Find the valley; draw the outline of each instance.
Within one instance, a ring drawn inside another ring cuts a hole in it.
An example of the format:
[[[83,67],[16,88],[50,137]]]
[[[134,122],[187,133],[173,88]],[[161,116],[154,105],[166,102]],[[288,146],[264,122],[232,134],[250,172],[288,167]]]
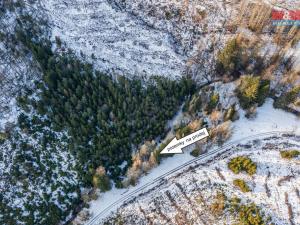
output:
[[[15,0],[0,2],[0,223],[5,225],[114,224],[300,224],[299,202],[300,66],[300,30],[296,22],[289,25],[276,25],[274,14],[295,15],[300,7],[300,2],[293,0],[282,1],[256,0],[158,0],[74,0]],[[161,154],[173,139],[181,140],[204,128],[208,130],[209,136],[183,148],[183,154]]]

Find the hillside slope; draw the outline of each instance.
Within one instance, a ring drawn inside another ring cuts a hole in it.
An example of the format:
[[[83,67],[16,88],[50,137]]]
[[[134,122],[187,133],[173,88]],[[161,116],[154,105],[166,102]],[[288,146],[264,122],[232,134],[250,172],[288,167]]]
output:
[[[285,28],[272,26],[270,14],[273,7],[286,8],[300,7],[298,1],[225,1],[209,0],[199,1],[103,0],[15,0],[0,2],[0,191],[0,223],[5,225],[26,224],[59,224],[72,220],[80,209],[87,206],[91,198],[97,198],[96,193],[137,184],[139,177],[150,172],[160,161],[159,148],[169,137],[206,126],[215,134],[207,148],[225,142],[231,135],[230,124],[240,116],[255,117],[257,107],[261,106],[267,97],[274,97],[274,106],[296,113],[300,113],[300,56],[300,30],[296,25]],[[284,215],[286,207],[274,206],[276,191],[287,192],[289,178],[298,180],[297,160],[292,165],[281,178],[288,176],[283,185],[270,190],[269,204],[275,211],[265,211],[279,223],[299,223],[298,209],[295,205],[295,193],[277,197],[283,203],[292,210],[291,217]],[[170,201],[171,210],[161,214],[170,214],[172,218],[161,218],[167,222],[178,222],[188,220],[202,222],[201,217],[187,214]],[[151,212],[135,205],[134,209],[147,216],[139,218],[132,216],[130,206],[121,211],[124,220],[131,224],[136,220],[143,223],[157,222]],[[259,176],[251,178],[243,176],[258,195],[239,195],[264,207],[260,200],[259,191],[254,184],[260,184]],[[273,175],[278,169],[284,169],[286,165],[278,156],[275,149],[270,149],[279,167],[264,170],[263,179],[268,171]],[[183,119],[176,125],[171,120],[178,110]],[[181,187],[189,189],[191,185],[174,187],[174,195],[180,195]],[[216,178],[217,184],[225,185],[223,181],[217,179],[216,172],[207,171]],[[259,163],[272,164],[265,154]],[[169,200],[175,197],[170,193],[158,197]],[[225,171],[225,162],[221,160],[215,164]],[[226,171],[225,179],[232,180],[233,176]],[[254,153],[255,158],[264,153],[259,150]],[[232,185],[227,186],[228,195],[232,193]],[[180,182],[191,181],[190,177],[185,177]],[[183,204],[190,203],[184,194]],[[152,199],[146,199],[152,208]],[[149,149],[142,148],[150,142]],[[242,114],[240,108],[246,109]]]
[[[241,205],[245,205],[253,203],[259,206],[261,211],[260,214],[265,221],[270,221],[263,224],[298,224],[300,219],[299,204],[299,158],[291,159],[283,159],[280,154],[281,150],[299,149],[299,136],[275,136],[265,138],[257,139],[230,147],[225,153],[219,156],[202,160],[202,161],[168,177],[158,184],[158,186],[126,202],[115,212],[107,218],[103,220],[100,224],[116,224],[120,223],[129,224],[163,224],[167,223],[178,224],[232,224],[242,218],[232,210],[233,204],[233,199],[238,198],[241,200]],[[239,156],[248,157],[256,164],[257,168],[254,175],[249,175],[244,172],[235,174],[227,167],[230,160]],[[243,192],[232,183],[236,179],[243,179],[249,187],[249,192]]]

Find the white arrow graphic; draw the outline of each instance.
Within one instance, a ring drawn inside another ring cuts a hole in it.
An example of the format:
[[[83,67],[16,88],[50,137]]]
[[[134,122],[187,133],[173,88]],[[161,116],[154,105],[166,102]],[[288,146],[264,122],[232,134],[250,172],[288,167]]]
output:
[[[197,131],[185,137],[178,140],[177,141],[176,137],[159,153],[162,154],[170,154],[183,153],[182,149],[187,146],[192,144],[204,138],[209,136],[208,132],[206,128],[204,128],[202,129]]]

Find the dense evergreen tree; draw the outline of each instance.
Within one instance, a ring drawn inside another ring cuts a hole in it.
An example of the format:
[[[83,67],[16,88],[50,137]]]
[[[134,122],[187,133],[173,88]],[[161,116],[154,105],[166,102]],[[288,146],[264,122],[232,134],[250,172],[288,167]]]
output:
[[[119,165],[125,160],[130,165],[132,148],[138,147],[144,140],[151,140],[162,135],[166,132],[166,123],[176,112],[184,97],[194,92],[194,83],[189,78],[176,81],[161,77],[153,77],[146,81],[139,78],[130,79],[120,76],[115,78],[93,70],[90,64],[83,63],[70,52],[59,55],[51,51],[51,43],[47,40],[38,40],[27,31],[19,30],[20,39],[31,51],[43,70],[43,80],[36,85],[40,93],[40,98],[36,103],[34,99],[29,101],[40,115],[46,115],[53,129],[57,131],[67,130],[70,137],[70,149],[80,161],[79,169],[85,184],[91,184],[93,174],[89,172],[101,165],[105,167],[111,177],[116,181],[120,181],[120,175],[124,174],[127,168],[120,169]],[[30,127],[25,117],[21,116],[19,120],[21,125]],[[26,101],[23,96],[20,105],[26,105]]]
[[[39,64],[43,76],[41,81],[35,82],[35,90],[26,90],[18,99],[19,106],[25,111],[18,117],[18,128],[10,139],[11,149],[16,152],[9,183],[13,183],[17,181],[23,185],[22,192],[16,192],[19,198],[25,198],[24,209],[28,214],[24,215],[21,208],[12,208],[7,205],[0,194],[0,209],[2,216],[0,223],[13,224],[17,221],[27,224],[57,224],[69,216],[80,203],[80,189],[82,183],[86,185],[94,185],[104,191],[108,190],[112,186],[111,178],[115,181],[117,188],[122,186],[121,180],[131,162],[131,152],[146,140],[151,140],[165,134],[167,130],[166,123],[176,113],[186,96],[193,94],[195,86],[192,80],[186,79],[175,81],[160,77],[154,77],[146,81],[139,78],[128,79],[122,76],[113,77],[95,71],[91,65],[82,62],[70,51],[62,53],[53,52],[51,42],[44,38],[42,27],[31,18],[22,16],[18,21],[15,39]],[[71,152],[77,160],[68,165],[66,170],[60,169],[60,153]],[[30,190],[28,183],[40,186],[41,180],[46,187],[41,187],[37,195],[37,190]],[[78,186],[77,176],[72,173],[76,169],[82,182]],[[105,174],[99,173],[99,165],[104,168]],[[68,181],[63,182],[57,177],[68,177]],[[1,134],[0,141],[5,141],[7,137]],[[119,166],[127,160],[127,167]],[[29,137],[34,139],[35,145],[30,141]],[[56,197],[51,194],[57,192]],[[58,133],[54,131],[64,131]]]

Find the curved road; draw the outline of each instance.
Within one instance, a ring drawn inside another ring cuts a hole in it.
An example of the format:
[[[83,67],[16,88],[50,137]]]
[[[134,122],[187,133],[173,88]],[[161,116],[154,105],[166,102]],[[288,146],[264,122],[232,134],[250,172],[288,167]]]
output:
[[[230,142],[226,144],[221,147],[214,150],[201,155],[187,162],[186,162],[179,166],[154,179],[154,180],[148,182],[142,186],[136,189],[124,196],[117,200],[113,203],[100,212],[86,223],[86,225],[94,225],[100,222],[100,220],[102,216],[109,212],[115,207],[135,197],[143,191],[155,186],[156,185],[166,177],[170,175],[174,175],[174,173],[179,171],[188,166],[194,163],[204,159],[210,156],[211,156],[222,153],[230,147],[239,143],[250,139],[259,138],[272,135],[293,134],[292,132],[271,131],[271,132],[260,133],[242,138],[235,141]]]

